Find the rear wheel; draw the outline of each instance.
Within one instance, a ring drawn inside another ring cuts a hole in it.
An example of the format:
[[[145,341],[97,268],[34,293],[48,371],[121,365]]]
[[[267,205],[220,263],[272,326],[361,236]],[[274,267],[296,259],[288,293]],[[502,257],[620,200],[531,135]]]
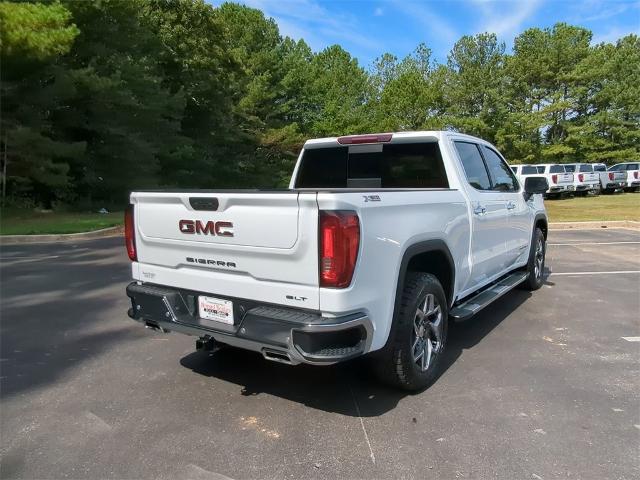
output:
[[[544,270],[546,251],[546,241],[543,233],[541,229],[536,227],[533,237],[527,269],[529,274],[527,278],[522,285],[526,289],[531,291],[539,289],[543,285],[544,279]]]
[[[407,390],[419,390],[427,387],[437,378],[441,365],[447,337],[448,307],[443,288],[437,278],[433,274],[411,273],[407,277],[401,299],[401,308],[392,326],[386,346],[373,358],[375,371],[384,383]]]

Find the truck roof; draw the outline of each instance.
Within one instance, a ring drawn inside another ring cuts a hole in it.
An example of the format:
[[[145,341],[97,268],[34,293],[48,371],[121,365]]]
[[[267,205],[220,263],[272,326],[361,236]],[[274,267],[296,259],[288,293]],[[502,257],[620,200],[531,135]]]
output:
[[[364,134],[350,135],[338,137],[330,137],[310,139],[305,142],[304,148],[315,148],[345,145],[350,143],[343,143],[345,139],[364,137],[386,136],[391,135],[391,139],[383,142],[384,143],[404,142],[414,140],[439,140],[444,137],[451,136],[466,138],[470,140],[488,143],[483,139],[469,135],[451,131],[437,130],[430,130],[428,131],[414,131],[392,132]],[[361,142],[364,143],[378,143],[375,141],[370,142]]]

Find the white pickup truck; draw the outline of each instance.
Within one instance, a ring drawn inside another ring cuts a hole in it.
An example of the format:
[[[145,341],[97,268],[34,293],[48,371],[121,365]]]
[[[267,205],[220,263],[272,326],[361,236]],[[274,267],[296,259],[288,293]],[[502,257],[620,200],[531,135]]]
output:
[[[547,190],[546,195],[550,197],[552,196],[561,197],[574,192],[575,190],[573,173],[567,173],[564,166],[560,164],[538,164],[539,172],[547,178],[549,186]],[[542,172],[539,171],[541,167]]]
[[[566,173],[572,173],[574,177],[574,190],[576,195],[588,195],[589,193],[598,194],[600,193],[600,177],[598,173],[594,172],[593,165],[589,163],[575,163],[573,164],[565,164],[564,166]]]
[[[368,354],[376,371],[385,382],[410,390],[423,389],[436,378],[446,346],[448,320],[465,320],[519,284],[533,291],[542,285],[546,246],[547,220],[541,194],[547,190],[546,178],[528,178],[523,189],[496,148],[479,138],[448,132],[430,131],[364,135],[307,140],[295,166],[289,189],[280,191],[238,190],[153,191],[132,193],[125,219],[125,237],[134,280],[126,289],[131,300],[130,317],[155,330],[180,332],[197,337],[196,348],[211,350],[220,343],[260,352],[266,359],[291,364],[329,364]]]

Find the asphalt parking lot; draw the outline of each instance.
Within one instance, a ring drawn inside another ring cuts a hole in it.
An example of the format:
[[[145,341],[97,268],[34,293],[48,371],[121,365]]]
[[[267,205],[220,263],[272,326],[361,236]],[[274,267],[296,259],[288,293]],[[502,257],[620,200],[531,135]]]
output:
[[[640,479],[640,341],[640,305],[640,231],[606,229],[595,231],[551,231],[546,265],[552,270],[544,287],[533,295],[519,290],[509,294],[468,323],[451,329],[445,372],[432,388],[413,396],[377,385],[361,360],[332,367],[290,367],[266,361],[258,354],[228,349],[212,355],[194,351],[194,339],[177,334],[163,335],[146,330],[126,317],[128,300],[123,291],[129,280],[129,264],[121,239],[105,239],[68,244],[3,246],[0,256],[2,275],[0,339],[1,478],[192,478],[196,479],[253,478],[475,478],[534,479],[569,478]]]

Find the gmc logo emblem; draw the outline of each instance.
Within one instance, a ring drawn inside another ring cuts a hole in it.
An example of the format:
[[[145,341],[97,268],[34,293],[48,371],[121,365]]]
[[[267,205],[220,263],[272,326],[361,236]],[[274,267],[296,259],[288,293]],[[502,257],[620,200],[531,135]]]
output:
[[[181,233],[188,234],[197,234],[217,236],[230,237],[234,237],[233,227],[233,223],[224,221],[215,222],[211,221],[204,222],[199,220],[183,220],[185,219],[179,221],[179,229]]]

